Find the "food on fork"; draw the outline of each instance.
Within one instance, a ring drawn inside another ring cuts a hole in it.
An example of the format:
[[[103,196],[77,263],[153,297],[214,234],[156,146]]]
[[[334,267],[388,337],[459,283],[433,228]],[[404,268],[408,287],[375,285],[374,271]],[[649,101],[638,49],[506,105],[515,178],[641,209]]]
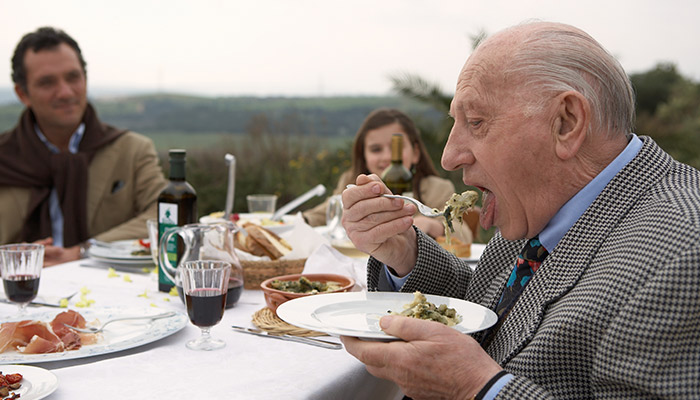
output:
[[[447,244],[451,244],[451,234],[454,233],[454,227],[452,221],[456,219],[460,224],[463,223],[463,215],[472,208],[478,197],[478,193],[474,191],[469,190],[463,192],[460,194],[455,193],[445,202],[445,207],[442,211],[444,218],[445,235]]]
[[[236,246],[240,249],[254,255],[262,257],[267,256],[272,260],[276,260],[288,254],[292,251],[292,247],[288,242],[272,232],[259,225],[251,223],[246,223],[241,226],[248,233],[245,237],[238,235],[236,242]]]
[[[427,301],[426,297],[421,292],[417,291],[414,294],[414,300],[410,303],[404,305],[404,310],[400,312],[389,311],[389,314],[394,315],[399,315],[414,318],[439,322],[448,326],[454,326],[462,321],[462,317],[456,313],[456,310],[452,308],[448,308],[444,303],[439,306]]]
[[[13,349],[23,354],[34,354],[53,353],[79,349],[84,345],[95,344],[99,339],[98,335],[78,333],[65,327],[64,323],[85,328],[86,324],[84,317],[74,310],[69,310],[60,313],[50,322],[31,320],[26,320],[14,322],[8,322],[0,324],[0,353]]]

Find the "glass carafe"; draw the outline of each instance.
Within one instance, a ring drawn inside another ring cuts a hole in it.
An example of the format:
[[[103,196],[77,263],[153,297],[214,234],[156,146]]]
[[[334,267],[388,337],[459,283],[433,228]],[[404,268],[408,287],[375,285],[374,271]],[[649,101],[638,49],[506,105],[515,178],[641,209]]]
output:
[[[229,280],[229,287],[227,297],[227,309],[234,306],[241,294],[243,285],[243,274],[240,262],[235,252],[235,240],[238,229],[235,224],[227,222],[212,224],[190,224],[179,227],[174,227],[165,231],[159,245],[159,264],[165,274],[174,282],[181,300],[184,301],[179,267],[187,261],[206,260],[217,260],[231,263],[231,272]],[[182,239],[183,247],[182,254],[174,266],[169,258],[167,251],[167,243],[176,234]]]

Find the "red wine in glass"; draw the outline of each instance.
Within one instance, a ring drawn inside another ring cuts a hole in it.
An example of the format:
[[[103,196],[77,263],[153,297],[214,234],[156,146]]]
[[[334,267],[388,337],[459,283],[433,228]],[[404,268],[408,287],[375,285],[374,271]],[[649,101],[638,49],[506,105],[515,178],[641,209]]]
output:
[[[226,300],[226,304],[225,308],[228,309],[234,307],[240,298],[244,288],[243,281],[237,278],[231,277],[229,280],[227,293]]]
[[[192,323],[199,327],[210,327],[215,325],[222,319],[226,301],[226,294],[215,288],[200,288],[192,290],[186,294],[186,303],[188,315]]]
[[[38,292],[40,277],[32,275],[12,275],[3,278],[4,289],[7,297],[10,301],[17,303],[28,303],[36,298]]]

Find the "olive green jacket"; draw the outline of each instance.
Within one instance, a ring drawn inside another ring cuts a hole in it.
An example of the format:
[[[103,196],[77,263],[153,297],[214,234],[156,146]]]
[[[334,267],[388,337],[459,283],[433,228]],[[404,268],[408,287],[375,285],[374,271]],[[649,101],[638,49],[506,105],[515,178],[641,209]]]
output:
[[[157,197],[166,184],[153,142],[149,138],[133,132],[127,132],[113,142],[97,151],[88,169],[87,220],[90,237],[106,241],[147,237],[146,219],[156,217]],[[17,241],[26,216],[30,195],[29,188],[0,186],[0,244],[12,243]],[[71,220],[63,223],[70,224]]]

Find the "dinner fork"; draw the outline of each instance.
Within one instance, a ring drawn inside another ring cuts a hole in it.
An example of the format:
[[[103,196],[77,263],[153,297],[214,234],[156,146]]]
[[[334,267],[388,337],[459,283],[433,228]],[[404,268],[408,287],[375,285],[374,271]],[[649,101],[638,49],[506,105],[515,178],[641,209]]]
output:
[[[93,327],[81,328],[75,327],[64,323],[63,325],[70,329],[83,333],[96,333],[100,332],[104,330],[105,326],[111,323],[119,321],[145,319],[154,320],[171,317],[177,314],[176,312],[168,312],[150,316],[125,317],[112,319],[104,323],[98,328]]]
[[[413,198],[405,196],[399,195],[386,194],[382,194],[383,197],[400,199],[411,202],[417,207],[419,213],[427,217],[431,217],[431,218],[444,216],[445,212],[428,206]],[[349,184],[346,187],[347,189],[357,186],[353,184]]]

